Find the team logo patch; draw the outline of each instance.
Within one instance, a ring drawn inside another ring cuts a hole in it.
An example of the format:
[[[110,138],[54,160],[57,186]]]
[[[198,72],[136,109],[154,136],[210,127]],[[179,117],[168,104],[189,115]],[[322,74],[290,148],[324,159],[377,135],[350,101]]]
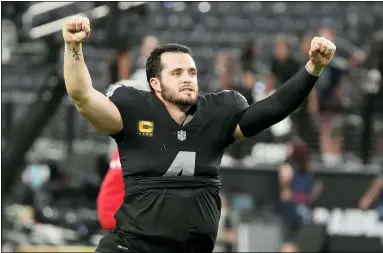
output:
[[[181,130],[177,132],[177,138],[181,141],[187,140],[186,139],[187,135],[186,137],[186,131]]]
[[[153,135],[154,127],[154,123],[150,121],[138,121],[138,135],[141,136],[152,137]]]

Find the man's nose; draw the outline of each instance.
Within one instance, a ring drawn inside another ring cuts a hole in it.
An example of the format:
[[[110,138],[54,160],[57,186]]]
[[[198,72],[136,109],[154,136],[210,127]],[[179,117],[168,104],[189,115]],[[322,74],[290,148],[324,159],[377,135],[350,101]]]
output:
[[[181,77],[181,82],[184,84],[191,84],[191,79],[192,79],[188,73],[184,73]]]

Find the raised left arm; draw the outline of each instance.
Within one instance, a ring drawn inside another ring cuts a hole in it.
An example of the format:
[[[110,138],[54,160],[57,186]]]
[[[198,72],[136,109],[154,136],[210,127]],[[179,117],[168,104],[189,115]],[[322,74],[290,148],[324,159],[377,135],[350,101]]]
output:
[[[246,109],[234,131],[233,136],[235,140],[241,140],[255,135],[267,128],[277,123],[285,118],[300,106],[310,93],[323,69],[329,64],[333,57],[336,49],[335,45],[330,41],[324,38],[315,37],[311,43],[311,48],[309,53],[310,59],[302,69],[284,84],[271,96],[252,105]]]

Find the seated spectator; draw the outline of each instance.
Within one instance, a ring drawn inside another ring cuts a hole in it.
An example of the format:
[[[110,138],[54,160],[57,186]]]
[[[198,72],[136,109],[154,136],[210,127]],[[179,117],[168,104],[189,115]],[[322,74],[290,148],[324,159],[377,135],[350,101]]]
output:
[[[286,242],[291,242],[291,240],[297,233],[303,225],[310,223],[311,219],[311,205],[319,196],[323,187],[321,183],[316,181],[315,176],[312,172],[309,162],[309,156],[307,144],[300,139],[296,138],[288,143],[288,150],[287,161],[280,165],[279,174],[279,199],[277,207],[278,211],[284,219],[286,226],[287,233]]]

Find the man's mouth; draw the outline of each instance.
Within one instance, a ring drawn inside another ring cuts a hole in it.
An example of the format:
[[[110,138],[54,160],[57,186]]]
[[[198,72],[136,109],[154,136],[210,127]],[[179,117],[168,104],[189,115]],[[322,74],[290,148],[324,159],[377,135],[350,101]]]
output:
[[[189,91],[193,92],[195,90],[191,87],[184,87],[179,90],[181,91]]]

